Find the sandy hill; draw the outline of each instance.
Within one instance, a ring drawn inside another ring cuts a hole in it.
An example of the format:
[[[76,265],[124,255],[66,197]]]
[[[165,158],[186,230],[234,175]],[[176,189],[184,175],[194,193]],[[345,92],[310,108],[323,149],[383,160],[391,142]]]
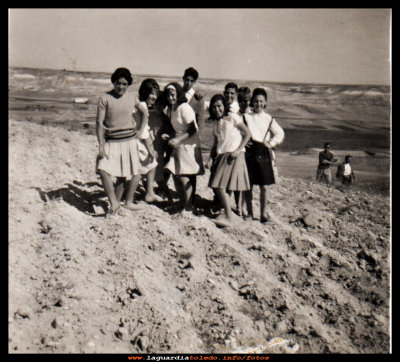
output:
[[[106,207],[106,198],[94,171],[97,143],[95,136],[27,122],[9,122],[9,353],[135,353],[230,352],[224,341],[229,337],[235,338],[238,346],[253,347],[277,337],[289,339],[298,344],[300,353],[389,353],[390,249],[390,199],[293,179],[281,178],[272,190],[274,220],[264,225],[257,220],[243,221],[239,217],[234,229],[219,229],[208,219],[215,216],[208,207],[213,193],[207,186],[208,174],[198,178],[197,201],[201,215],[188,217],[168,214],[156,205],[145,205],[145,210],[114,219],[106,219],[94,212],[94,206]],[[288,353],[291,349],[271,348],[268,352]]]

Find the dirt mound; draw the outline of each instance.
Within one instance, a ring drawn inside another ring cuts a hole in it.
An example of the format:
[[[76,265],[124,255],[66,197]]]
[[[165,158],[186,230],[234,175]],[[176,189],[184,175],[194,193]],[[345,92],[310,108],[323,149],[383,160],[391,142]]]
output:
[[[321,184],[282,178],[272,189],[272,220],[264,225],[257,220],[243,221],[239,218],[234,229],[220,229],[208,218],[217,216],[208,208],[213,192],[207,186],[209,173],[198,178],[197,203],[200,209],[200,216],[172,216],[155,205],[145,205],[145,210],[114,219],[106,219],[94,212],[94,206],[106,207],[106,197],[94,171],[97,148],[96,136],[25,122],[9,122],[9,353],[137,353],[226,352],[229,348],[224,340],[234,340],[242,349],[269,344],[273,338],[288,339],[302,353],[388,353],[390,349],[389,321],[390,281],[390,199],[331,188]],[[280,349],[277,353],[291,353]],[[255,201],[255,211],[260,205]]]

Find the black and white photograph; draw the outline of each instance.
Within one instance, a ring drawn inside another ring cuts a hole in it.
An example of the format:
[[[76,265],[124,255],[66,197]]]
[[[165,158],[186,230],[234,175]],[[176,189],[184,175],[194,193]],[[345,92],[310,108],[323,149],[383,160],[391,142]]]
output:
[[[8,354],[116,354],[133,359],[170,355],[233,359],[237,355],[266,360],[277,354],[392,354],[392,8],[8,8]]]

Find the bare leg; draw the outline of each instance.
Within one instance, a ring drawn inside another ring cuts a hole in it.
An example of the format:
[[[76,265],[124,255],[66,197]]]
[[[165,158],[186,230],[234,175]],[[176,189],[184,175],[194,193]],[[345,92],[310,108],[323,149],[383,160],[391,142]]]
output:
[[[179,176],[173,176],[173,178],[175,189],[180,197],[183,192],[183,187]],[[182,197],[181,200],[183,200]]]
[[[133,210],[133,211],[142,209],[142,207],[133,203],[133,200],[134,194],[138,186],[140,179],[141,181],[141,176],[140,174],[138,175],[134,175],[130,181],[125,203],[125,207],[128,209]]]
[[[179,180],[182,186],[182,190],[181,195],[182,195],[181,200],[183,200],[184,205],[184,209],[187,211],[193,211],[193,199],[192,195],[193,191],[192,177],[181,176],[180,175]]]
[[[160,192],[164,192],[168,199],[168,202],[172,202],[173,200],[172,196],[171,191],[168,186],[166,181],[164,180],[160,180],[162,181],[157,181],[158,187],[158,194],[160,194]]]
[[[114,187],[111,177],[108,173],[103,170],[98,170],[105,192],[109,200],[111,210],[114,211],[118,208],[119,204],[115,194]]]
[[[242,192],[240,191],[234,191],[234,196],[235,200],[236,208],[240,216],[242,213],[242,201],[241,203],[242,197]]]
[[[184,190],[182,184],[181,177],[173,175],[173,179],[175,187],[176,190],[178,194],[179,200],[178,202],[166,208],[166,210],[173,211],[181,211],[185,206],[185,197]]]
[[[124,189],[126,179],[121,177],[118,177],[116,182],[115,193],[117,201],[120,202],[122,198],[125,188]]]
[[[196,204],[195,203],[195,197],[197,182],[196,176],[191,176],[190,179],[192,186],[193,190],[192,191],[192,205]]]
[[[233,219],[233,214],[231,208],[230,196],[229,195],[224,189],[216,189],[216,192],[219,198],[222,202],[225,211],[226,219],[227,223],[231,224]],[[219,221],[222,221],[220,218]]]
[[[154,193],[154,180],[155,176],[156,168],[154,168],[148,172],[146,176],[146,194],[144,198],[146,202],[151,202],[162,201],[162,198],[158,196]]]
[[[261,217],[261,221],[267,220],[268,218],[267,209],[270,191],[267,185],[260,185],[260,200],[261,208],[260,213]]]
[[[251,185],[250,188],[250,190],[245,191],[244,194],[244,198],[245,204],[247,208],[247,212],[248,216],[254,217],[253,216],[252,199],[252,193],[253,185]]]

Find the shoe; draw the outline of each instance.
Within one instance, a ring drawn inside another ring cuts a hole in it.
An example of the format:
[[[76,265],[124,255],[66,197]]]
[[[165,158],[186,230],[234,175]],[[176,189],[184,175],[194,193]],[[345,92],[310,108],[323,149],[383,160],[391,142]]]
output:
[[[261,216],[260,221],[261,223],[265,223],[268,222],[273,221],[273,214],[269,211],[268,210],[267,215],[263,216]]]
[[[181,204],[172,204],[174,205],[170,205],[164,208],[164,211],[172,213],[177,213],[181,212],[184,208]]]

